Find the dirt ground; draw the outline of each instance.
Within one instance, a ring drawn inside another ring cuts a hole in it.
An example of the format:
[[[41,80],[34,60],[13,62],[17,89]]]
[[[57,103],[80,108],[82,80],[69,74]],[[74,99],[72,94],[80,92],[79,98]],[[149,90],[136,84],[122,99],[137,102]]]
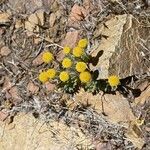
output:
[[[62,122],[70,128],[73,127],[80,130],[85,136],[90,136],[91,142],[94,146],[82,147],[82,145],[75,145],[70,149],[75,150],[82,150],[86,149],[91,150],[134,150],[139,149],[144,150],[148,150],[150,146],[150,51],[150,4],[149,0],[0,0],[0,121],[5,121],[9,124],[13,123],[15,116],[21,112],[32,113],[35,118],[47,122],[53,120],[57,122]],[[63,46],[68,45],[73,48],[79,40],[85,36],[89,41],[88,52],[95,56],[100,50],[104,50],[104,54],[96,67],[90,67],[94,70],[102,66],[102,70],[100,74],[99,78],[106,78],[111,74],[118,74],[121,78],[121,82],[125,84],[125,87],[112,94],[105,93],[101,92],[95,96],[81,89],[73,95],[64,93],[52,83],[41,84],[38,79],[39,72],[50,65],[45,65],[42,60],[41,57],[45,49],[50,49],[60,62],[64,56],[61,52]]]

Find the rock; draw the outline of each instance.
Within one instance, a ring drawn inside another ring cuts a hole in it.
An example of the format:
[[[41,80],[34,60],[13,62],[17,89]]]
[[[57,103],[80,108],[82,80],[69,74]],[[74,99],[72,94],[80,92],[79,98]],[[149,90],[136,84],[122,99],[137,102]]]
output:
[[[64,40],[62,41],[61,45],[64,46],[68,46],[72,48],[75,47],[79,39],[79,35],[80,31],[78,30],[73,31],[71,32],[72,31],[68,32],[67,33]],[[64,55],[62,51],[60,51],[57,57],[57,58],[60,62],[64,57]]]
[[[111,16],[108,18],[109,20],[105,22],[105,25],[96,25],[99,27],[95,31],[94,35],[96,34],[100,36],[102,35],[102,37],[101,42],[96,45],[91,49],[95,49],[91,53],[92,57],[97,55],[99,51],[103,50],[104,51],[103,55],[99,58],[99,61],[96,66],[89,65],[92,70],[99,70],[100,74],[99,73],[99,78],[106,78],[110,75],[114,74],[120,76],[120,78],[125,78],[125,77],[137,74],[142,74],[149,71],[150,62],[147,60],[148,55],[142,56],[142,54],[146,52],[145,48],[137,42],[140,38],[144,40],[145,42],[146,47],[148,47],[148,38],[147,36],[149,33],[148,27],[140,27],[138,26],[139,22],[131,15],[128,15],[124,14],[126,15],[121,15]],[[136,49],[139,48],[140,52]],[[131,32],[132,34],[132,39],[131,36]],[[145,22],[145,26],[147,26],[146,24]]]
[[[78,128],[71,127],[71,128],[66,125],[61,123],[62,122],[53,121],[53,120],[48,123],[45,123],[45,121],[35,119],[32,114],[26,114],[22,113],[14,117],[14,121],[10,124],[6,124],[5,122],[0,122],[0,149],[3,150],[4,147],[8,150],[12,149],[12,146],[15,150],[19,150],[20,148],[24,150],[26,149],[35,150],[35,148],[38,150],[66,150],[70,149],[77,150],[77,145],[80,145],[84,150],[88,147],[93,147],[91,138],[83,134],[81,130]]]
[[[83,0],[83,7],[87,9],[93,9],[96,8],[92,5],[95,5],[89,0]]]
[[[30,81],[27,86],[27,90],[33,94],[35,94],[39,91],[39,87],[36,85],[31,81]]]
[[[61,19],[60,18],[65,20],[65,24],[66,23],[66,19],[61,16],[64,14],[63,10],[59,9],[58,12],[57,10],[55,14],[57,19]]]
[[[33,66],[38,66],[42,64],[43,63],[42,56],[44,52],[41,52],[33,61],[33,63],[32,61]]]
[[[76,4],[72,7],[71,12],[68,18],[67,26],[78,28],[79,28],[79,22],[83,20],[85,17],[86,10],[85,9],[83,6],[78,6],[80,5]]]
[[[17,86],[14,86],[10,88],[9,93],[11,96],[13,104],[17,105],[18,104],[22,101],[22,97],[21,99]]]
[[[47,91],[49,92],[53,91],[56,87],[56,85],[49,82],[47,82],[44,84]]]
[[[0,28],[0,37],[4,34],[6,30],[4,28]]]
[[[3,86],[3,91],[6,91],[10,89],[13,85],[11,82],[9,77],[5,77],[5,80]]]
[[[1,13],[0,11],[0,24],[5,24],[10,22],[10,15],[7,13]]]
[[[2,56],[8,56],[11,52],[11,50],[6,46],[5,46],[1,48],[0,53]]]
[[[134,133],[132,132],[127,133],[125,134],[129,141],[131,141],[135,147],[141,150],[143,146],[145,143],[144,139],[139,137]]]
[[[42,0],[10,0],[8,1],[11,8],[15,10],[16,13],[20,12],[21,13],[26,12],[26,14],[32,13],[41,8],[42,8],[43,5]]]
[[[4,76],[0,75],[0,86],[3,85],[5,78]]]
[[[56,19],[56,17],[55,13],[51,13],[50,15],[49,22],[50,27],[53,27],[55,23]]]
[[[49,11],[52,6],[53,8],[53,4],[55,0],[42,0],[43,2],[44,7]]]
[[[127,21],[124,27],[124,28],[120,41],[118,45],[118,48],[116,48],[116,52],[113,55],[110,61],[110,63],[109,72],[113,73],[113,74],[119,71],[119,73],[120,77],[124,78],[125,77],[137,74],[139,74],[139,75],[144,73],[149,72],[150,61],[148,60],[150,56],[145,54],[147,53],[145,49],[146,46],[147,48],[149,47],[148,36],[146,36],[150,34],[150,30],[148,28],[146,23],[144,23],[144,26],[146,27],[142,27],[138,26],[141,18],[138,19],[140,20],[136,20],[132,15],[128,15],[127,17]],[[141,39],[145,41],[144,44],[145,46],[144,48],[138,41]]]
[[[110,143],[108,142],[106,143],[98,143],[96,146],[96,150],[112,150],[112,147]]]
[[[119,124],[127,130],[125,133],[129,141],[131,141],[134,145],[134,146],[139,148],[140,150],[144,144],[145,143],[143,138],[141,137],[143,136],[138,136],[143,133],[141,133],[139,134],[136,129],[131,128],[131,123],[136,121],[136,118],[133,113],[130,105],[127,99],[122,96],[121,94],[117,93],[115,94],[117,95],[108,94],[104,94],[103,96],[103,93],[95,95],[93,95],[90,93],[83,91],[85,90],[80,90],[80,92],[79,93],[75,95],[74,100],[75,103],[80,104],[81,104],[86,107],[86,106],[90,106],[96,113],[100,114],[104,113],[106,115],[105,118],[110,122],[117,125]],[[105,148],[106,145],[101,144],[103,145],[97,145],[97,150],[105,149],[109,149],[109,147]]]
[[[60,4],[59,6],[58,1],[54,0],[51,1],[52,5],[51,3],[51,8],[52,12],[55,12],[59,10],[60,8]],[[48,0],[48,1],[49,1],[50,0]]]
[[[28,21],[25,22],[25,28],[30,31],[33,32],[34,31],[39,32],[39,26],[37,25],[43,26],[44,25],[45,17],[44,19],[45,15],[44,17],[44,11],[42,10],[38,10],[36,13],[32,14],[28,17]]]
[[[37,13],[32,14],[28,17],[28,21],[32,24],[35,25],[39,25],[43,26],[44,24],[45,19],[44,16],[45,18],[44,14],[45,14],[43,10],[39,10],[37,11],[35,12]]]
[[[96,34],[96,31],[98,35],[98,33],[105,36],[105,37],[103,37],[99,45],[98,46],[91,54],[94,58],[98,53],[98,52],[102,50],[104,51],[103,55],[99,58],[99,61],[97,65],[95,66],[90,65],[91,70],[98,70],[100,71],[99,78],[107,78],[109,74],[109,69],[110,59],[115,51],[116,51],[116,47],[120,41],[123,30],[123,26],[125,25],[126,21],[127,15],[121,15],[119,16],[115,16],[111,18],[111,19],[106,22],[105,23],[107,27],[103,26],[105,25],[100,26],[99,30],[95,31]],[[105,38],[106,36],[108,38]]]
[[[73,31],[67,32],[67,33],[64,40],[61,45],[64,46],[68,46],[72,48],[75,47],[79,39],[80,34],[79,36],[80,31],[78,30]]]
[[[35,25],[32,24],[28,21],[26,21],[25,24],[25,29],[31,32],[33,32],[35,28]]]
[[[28,21],[32,24],[34,25],[38,25],[39,21],[37,16],[35,12],[34,14],[32,14],[28,17]]]
[[[3,40],[0,40],[0,49],[5,46],[5,44]]]
[[[16,30],[17,29],[23,27],[23,24],[21,20],[16,20],[15,25]]]
[[[141,94],[139,97],[135,98],[134,103],[136,105],[145,105],[143,104],[147,101],[150,101],[150,84]]]
[[[99,95],[101,94],[94,95],[90,93],[86,92],[82,89],[79,93],[75,95],[75,101],[76,103],[80,103],[86,106],[87,106],[87,103],[92,108],[98,113],[101,114],[104,110],[104,112],[107,116],[107,119],[112,122],[115,123],[123,123],[123,124],[125,127],[129,125],[127,124],[131,121],[135,120],[135,117],[130,107],[129,103],[126,98],[125,98],[121,95],[119,93],[116,95],[106,94],[103,96]],[[125,112],[127,113],[124,113]]]
[[[84,8],[83,7],[76,4],[72,7],[70,15],[68,19],[68,23],[70,21],[75,21],[73,22],[80,21],[84,18],[83,10]]]
[[[36,16],[38,17],[38,24],[42,26],[44,25],[45,17],[45,12],[43,10],[39,10],[36,12]]]
[[[0,112],[0,121],[4,121],[9,115],[7,112],[1,111]]]
[[[42,41],[42,39],[37,37],[37,39],[35,36],[34,41],[35,42],[33,43],[38,44]]]
[[[141,90],[142,91],[143,91],[148,87],[150,83],[149,84],[149,80],[144,80],[146,81],[141,81],[143,82],[139,84],[137,88]]]

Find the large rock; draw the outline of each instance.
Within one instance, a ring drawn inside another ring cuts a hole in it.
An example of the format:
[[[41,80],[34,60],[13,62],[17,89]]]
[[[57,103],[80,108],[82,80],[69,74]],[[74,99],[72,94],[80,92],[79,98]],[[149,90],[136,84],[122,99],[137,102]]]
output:
[[[43,5],[42,0],[9,0],[9,2],[8,0],[9,4],[11,7],[12,8],[17,12],[21,12],[32,13],[37,10],[41,8]]]
[[[89,147],[90,147],[91,143],[91,140],[82,133],[81,130],[73,128],[74,127],[69,127],[66,125],[53,121],[49,123],[43,122],[45,121],[36,120],[32,115],[28,114],[28,115],[24,114],[20,114],[15,117],[13,123],[9,124],[9,125],[4,122],[0,122],[0,150],[12,150],[13,147],[13,150],[36,150],[66,150],[70,149],[73,150],[77,150],[76,146],[82,146],[82,148]]]
[[[148,42],[148,36],[150,31],[146,22],[146,20],[143,20],[143,25],[141,25],[140,20],[136,19],[131,15],[130,15],[124,14],[126,15],[111,16],[108,21],[106,21],[104,25],[100,24],[95,32],[94,36],[97,37],[101,35],[102,35],[102,37],[101,41],[95,49],[94,47],[95,50],[91,52],[92,56],[96,56],[100,50],[104,51],[103,55],[99,58],[99,63],[95,66],[90,66],[92,70],[96,70],[97,69],[100,71],[99,78],[107,78],[109,74],[114,74],[118,75],[122,78],[132,75],[137,74],[141,74],[148,71],[149,69],[150,64],[148,56],[149,47]]]
[[[79,103],[85,106],[90,105],[90,107],[94,109],[98,114],[100,114],[104,112],[107,116],[106,115],[106,119],[115,124],[119,123],[124,125],[124,127],[128,127],[128,126],[130,122],[135,120],[136,118],[133,113],[131,108],[130,107],[129,103],[126,98],[124,98],[121,94],[117,93],[116,95],[108,94],[106,94],[103,96],[99,94],[95,95],[92,94],[84,91],[82,88],[79,93],[75,95],[75,102],[78,103]],[[125,112],[127,113],[124,113]]]

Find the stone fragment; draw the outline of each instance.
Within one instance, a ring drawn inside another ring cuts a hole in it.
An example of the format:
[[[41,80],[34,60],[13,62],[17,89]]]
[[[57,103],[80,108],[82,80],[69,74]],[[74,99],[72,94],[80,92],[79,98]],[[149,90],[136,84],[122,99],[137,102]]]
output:
[[[145,105],[143,104],[147,101],[150,101],[150,85],[143,91],[142,91],[141,95],[139,97],[135,98],[134,103],[136,105]]]
[[[36,25],[39,23],[38,18],[36,14],[36,13],[32,14],[28,17],[28,20],[31,24]]]
[[[45,19],[44,16],[45,18],[44,14],[45,14],[43,10],[38,10],[38,11],[32,14],[28,17],[28,21],[25,22],[25,28],[30,31],[33,32],[33,31],[38,32],[39,32],[39,26],[37,25],[43,26],[44,24]]]
[[[32,61],[34,62],[32,62],[34,66],[38,66],[42,64],[43,63],[42,56],[44,52],[42,52]]]
[[[5,13],[1,13],[0,11],[0,24],[5,24],[10,22],[10,15],[9,14],[4,12]]]
[[[49,82],[46,82],[45,85],[47,91],[49,92],[53,91],[56,87],[56,85]]]
[[[79,36],[80,31],[78,30],[73,31],[67,32],[67,33],[64,40],[61,45],[66,46],[68,46],[72,48],[75,47],[79,39],[80,35]]]
[[[49,19],[49,23],[50,27],[53,27],[55,23],[56,19],[56,17],[55,13],[51,13]]]
[[[8,0],[9,6],[13,9],[14,9],[16,13],[20,12],[19,13],[25,12],[23,13],[29,14],[33,13],[39,9],[41,9],[43,5],[42,0]]]
[[[31,22],[27,21],[25,23],[25,29],[26,29],[31,32],[33,32],[35,28],[35,25],[30,23]]]
[[[38,19],[38,25],[44,26],[42,25],[44,25],[45,17],[45,12],[42,10],[40,10],[36,12],[36,15]]]
[[[33,94],[35,94],[39,91],[39,87],[36,85],[31,81],[30,81],[27,86],[27,90]]]
[[[100,143],[96,144],[96,150],[112,150],[112,147],[110,143],[108,142],[106,143]]]
[[[142,148],[145,143],[144,139],[140,137],[139,137],[134,133],[132,132],[134,131],[130,132],[129,132],[124,135],[128,138],[128,140],[132,142],[135,147],[139,149],[143,149]]]
[[[0,37],[4,34],[6,30],[4,28],[0,28]]]
[[[16,106],[18,104],[22,101],[22,97],[21,99],[17,86],[13,86],[9,91],[10,94],[13,102]]]
[[[72,7],[72,8],[68,21],[72,21],[76,22],[77,21],[82,21],[80,20],[84,19],[83,9],[85,9],[83,7],[76,4]]]
[[[0,111],[0,121],[4,121],[8,116],[10,114],[6,113],[8,112]]]
[[[21,20],[16,20],[15,25],[16,30],[17,29],[23,27],[23,24]]]
[[[5,77],[5,80],[3,86],[3,91],[6,91],[10,89],[13,85],[11,82],[9,77]]]
[[[2,56],[8,56],[11,52],[11,50],[6,46],[5,46],[1,48],[0,53]]]
[[[34,38],[34,42],[35,44],[39,44],[42,40],[43,39],[36,37],[38,38]]]

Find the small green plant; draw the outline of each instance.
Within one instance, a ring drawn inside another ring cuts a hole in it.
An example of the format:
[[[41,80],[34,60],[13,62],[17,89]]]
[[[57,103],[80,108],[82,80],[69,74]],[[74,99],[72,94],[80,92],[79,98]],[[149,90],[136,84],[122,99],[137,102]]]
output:
[[[49,82],[47,81],[52,82],[52,81],[56,83],[58,88],[60,88],[67,93],[73,93],[77,92],[82,86],[87,92],[97,93],[102,90],[103,91],[107,91],[111,87],[114,91],[120,83],[119,77],[118,77],[114,75],[110,76],[107,80],[97,80],[94,75],[94,73],[90,70],[88,66],[91,61],[91,56],[86,53],[86,50],[88,43],[87,39],[81,39],[78,43],[76,47],[72,49],[68,46],[63,47],[63,52],[65,55],[65,57],[59,65],[59,67],[55,68],[50,68],[41,72],[39,75],[39,79],[42,83]],[[54,59],[54,58],[53,54],[51,52],[47,51],[43,54],[42,58],[45,63],[51,63],[54,61],[59,62]]]

